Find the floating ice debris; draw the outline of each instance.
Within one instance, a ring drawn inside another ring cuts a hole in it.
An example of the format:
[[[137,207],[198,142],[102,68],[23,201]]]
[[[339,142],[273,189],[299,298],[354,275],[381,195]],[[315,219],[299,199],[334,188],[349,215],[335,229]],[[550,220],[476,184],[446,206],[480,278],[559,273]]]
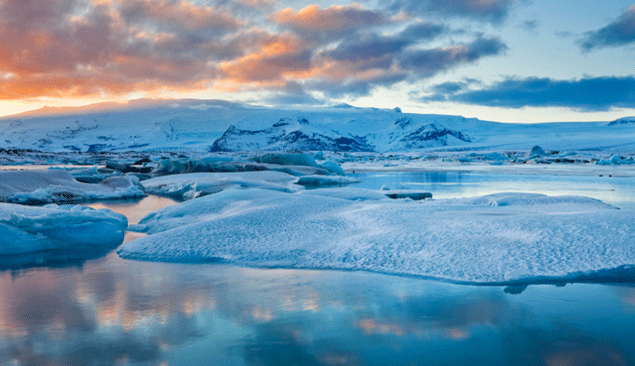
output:
[[[330,160],[327,161],[320,165],[320,167],[340,176],[344,176],[345,174],[344,170],[336,163]]]
[[[319,167],[317,163],[314,158],[307,154],[301,153],[270,153],[252,158],[256,162],[265,164],[288,165],[295,165],[315,167]]]
[[[34,207],[8,203],[0,203],[0,255],[20,254],[45,250],[82,246],[101,247],[115,247],[123,242],[124,230],[127,226],[127,218],[123,215],[115,213],[107,209],[101,209],[97,210],[83,206],[62,205],[50,204],[43,207]]]
[[[297,184],[307,187],[319,187],[338,186],[356,183],[359,183],[360,181],[356,179],[351,177],[339,176],[331,176],[314,175],[310,176],[302,176],[298,179]]]
[[[394,199],[406,199],[406,198],[414,200],[421,200],[428,199],[432,198],[432,193],[428,192],[411,190],[393,190],[391,191],[383,191],[387,197]]]
[[[159,177],[143,181],[142,184],[145,190],[149,193],[160,195],[176,197],[182,199],[190,199],[216,193],[228,188],[257,188],[284,191],[289,191],[299,189],[293,183],[298,180],[295,176],[280,172],[272,171],[259,171],[255,172],[227,173],[197,173],[173,175]]]
[[[142,197],[146,195],[138,184],[138,179],[133,176],[110,177],[98,184],[81,183],[74,179],[70,173],[60,170],[47,170],[45,171],[0,171],[0,201],[28,204],[79,202],[94,200]]]

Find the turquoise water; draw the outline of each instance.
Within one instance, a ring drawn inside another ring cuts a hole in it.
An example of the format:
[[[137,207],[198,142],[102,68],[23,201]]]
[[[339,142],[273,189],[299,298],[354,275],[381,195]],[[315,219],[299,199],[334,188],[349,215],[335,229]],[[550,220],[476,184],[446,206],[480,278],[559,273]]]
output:
[[[536,285],[527,287],[463,286],[434,281],[358,272],[242,268],[228,265],[194,265],[124,261],[112,251],[77,257],[69,261],[39,255],[0,272],[0,365],[475,365],[635,365],[635,286],[598,284]],[[479,177],[463,173],[388,173],[364,175],[361,186],[422,189],[431,191],[437,197],[457,197],[496,189],[575,194],[594,192],[624,209],[631,209],[634,194],[629,181],[596,177],[492,176]],[[174,202],[168,199],[151,196],[139,201],[95,203],[93,207],[107,207],[128,215],[132,224],[146,213]],[[126,240],[132,240],[137,234],[128,233]]]

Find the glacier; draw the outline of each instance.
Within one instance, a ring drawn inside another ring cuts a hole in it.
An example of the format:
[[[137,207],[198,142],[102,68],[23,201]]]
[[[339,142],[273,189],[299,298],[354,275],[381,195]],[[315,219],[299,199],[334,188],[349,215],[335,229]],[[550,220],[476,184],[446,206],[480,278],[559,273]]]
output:
[[[505,193],[469,198],[416,201],[410,200],[392,200],[379,193],[335,188],[287,192],[253,189],[230,189],[161,209],[148,215],[130,229],[150,234],[125,244],[117,252],[125,259],[195,263],[206,262],[228,262],[243,266],[354,270],[363,270],[390,274],[426,277],[461,283],[482,284],[525,283],[561,280],[569,281],[606,275],[607,271],[633,270],[635,263],[635,227],[635,212],[620,210],[594,199],[574,196],[548,196],[537,194]]]
[[[0,255],[12,255],[57,249],[65,249],[81,247],[104,248],[113,248],[122,243],[124,238],[124,231],[128,224],[127,217],[107,209],[98,209],[77,205],[63,205],[51,204],[40,207],[35,207],[9,203],[0,203],[0,230],[2,234],[0,238]]]

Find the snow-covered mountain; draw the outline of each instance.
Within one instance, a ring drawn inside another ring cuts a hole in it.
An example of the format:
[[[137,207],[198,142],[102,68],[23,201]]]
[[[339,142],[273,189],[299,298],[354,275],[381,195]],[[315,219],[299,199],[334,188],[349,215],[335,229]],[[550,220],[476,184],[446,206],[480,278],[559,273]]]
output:
[[[284,118],[265,129],[259,130],[252,130],[240,129],[232,125],[225,132],[211,147],[211,151],[282,150],[303,150],[315,151],[319,150],[357,152],[388,151],[401,151],[444,146],[456,146],[471,142],[470,137],[463,132],[449,129],[435,123],[415,122],[409,117],[398,118],[391,124],[387,123],[386,128],[366,134],[360,135],[356,128],[357,123],[353,120],[350,124],[330,125],[322,123],[313,124],[307,118],[300,117],[296,119]],[[349,130],[350,126],[354,127],[354,131]]]
[[[137,100],[121,105],[110,103],[84,107],[59,109],[53,108],[0,118],[0,149],[27,149],[50,152],[195,151],[287,151],[294,150],[313,151],[378,152],[460,150],[528,150],[537,144],[548,150],[584,150],[626,152],[635,152],[635,117],[629,117],[610,122],[515,124],[491,122],[457,116],[403,113],[398,109],[393,110],[344,106],[298,109],[277,109],[217,100]]]

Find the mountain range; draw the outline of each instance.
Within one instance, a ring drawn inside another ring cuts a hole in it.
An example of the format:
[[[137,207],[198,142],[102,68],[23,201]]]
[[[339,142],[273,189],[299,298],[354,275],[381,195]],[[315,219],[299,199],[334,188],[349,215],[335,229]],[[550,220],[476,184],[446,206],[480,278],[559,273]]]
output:
[[[502,123],[449,115],[403,113],[399,108],[392,109],[358,108],[347,105],[293,109],[272,108],[219,100],[144,100],[130,101],[125,104],[107,103],[71,108],[46,108],[0,119],[0,149],[25,149],[50,152],[197,151],[201,152],[256,151],[297,151],[390,152],[459,150],[528,150],[537,144],[548,150],[559,150],[627,152],[635,151],[635,117],[628,117],[613,121],[593,122],[559,122],[534,124]]]

